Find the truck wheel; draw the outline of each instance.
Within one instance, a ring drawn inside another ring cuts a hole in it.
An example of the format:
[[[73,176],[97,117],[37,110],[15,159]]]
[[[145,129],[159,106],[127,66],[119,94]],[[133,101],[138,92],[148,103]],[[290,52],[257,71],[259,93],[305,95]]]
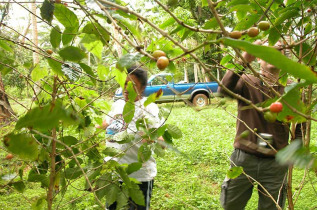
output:
[[[207,105],[208,105],[208,97],[204,94],[198,94],[194,96],[193,101],[194,106],[203,107]]]

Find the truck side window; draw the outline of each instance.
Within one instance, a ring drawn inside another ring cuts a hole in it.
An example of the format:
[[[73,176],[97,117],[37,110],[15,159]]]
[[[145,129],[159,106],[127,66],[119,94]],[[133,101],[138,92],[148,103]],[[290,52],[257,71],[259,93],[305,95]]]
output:
[[[152,80],[151,84],[154,85],[167,85],[168,83],[168,82],[165,77],[161,76],[158,76]]]

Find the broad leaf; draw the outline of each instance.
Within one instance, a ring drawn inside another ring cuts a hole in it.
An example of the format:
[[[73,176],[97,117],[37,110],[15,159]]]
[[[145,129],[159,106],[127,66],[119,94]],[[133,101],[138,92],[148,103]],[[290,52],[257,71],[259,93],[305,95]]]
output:
[[[48,75],[48,72],[46,68],[41,68],[39,65],[39,64],[32,70],[31,75],[31,77],[33,81],[38,81]]]
[[[75,168],[68,168],[64,171],[64,175],[66,179],[75,179],[81,176],[82,174],[83,176],[83,173],[81,169],[82,168],[77,167]],[[84,168],[83,168],[84,171],[88,170]]]
[[[134,102],[128,101],[125,105],[123,111],[123,116],[124,120],[126,123],[130,123],[132,120],[134,116],[135,110],[135,106]]]
[[[19,119],[16,124],[16,129],[20,129],[24,127],[30,128],[47,130],[57,126],[59,122],[59,120],[67,120],[69,117],[71,121],[73,116],[69,116],[66,111],[61,105],[60,103],[56,103],[53,107],[50,104],[43,107],[36,107],[29,111],[28,111],[26,115],[20,118]]]
[[[41,197],[37,199],[32,203],[32,210],[40,210],[44,209],[47,204],[46,199],[45,197]]]
[[[52,29],[50,35],[50,42],[53,48],[59,48],[61,40],[61,31],[58,25],[53,28]]]
[[[65,29],[62,35],[62,41],[64,46],[67,45],[72,42],[72,41],[75,37],[77,33],[77,28],[73,27],[69,27],[65,28]]]
[[[89,75],[92,77],[89,77],[91,81],[95,84],[96,84],[96,80],[95,78],[96,76],[93,71],[91,67],[83,63],[79,63],[80,67]]]
[[[74,82],[78,80],[81,75],[82,71],[82,69],[80,65],[76,63],[69,62],[65,62],[62,66],[62,71],[64,74],[70,81]]]
[[[54,4],[55,6],[54,2],[50,2],[49,0],[45,0],[43,3],[41,8],[40,9],[41,12],[40,13],[42,18],[48,22],[51,23],[52,19],[53,21],[54,8]]]
[[[21,193],[23,193],[25,189],[26,186],[25,185],[23,181],[17,181],[19,182],[14,182],[13,185],[16,190]]]
[[[58,52],[61,57],[65,60],[67,60],[76,62],[81,60],[85,58],[86,56],[85,52],[80,49],[80,48],[72,46],[69,46],[62,49]]]
[[[103,65],[98,65],[97,70],[97,72],[99,79],[104,80],[106,80],[109,75],[109,67],[107,67]]]
[[[287,10],[287,11],[281,14],[280,15],[275,21],[274,25],[278,26],[279,25],[285,21],[286,20],[288,20],[292,18],[293,17],[294,17],[299,14],[299,9],[297,8],[295,9]]]
[[[175,139],[181,138],[182,137],[182,133],[180,129],[175,125],[168,124],[167,127],[167,129],[170,135]]]
[[[32,169],[28,175],[28,182],[39,182],[43,185],[41,186],[48,187],[49,185],[49,180],[47,176],[48,175],[35,173]]]
[[[301,168],[310,168],[317,169],[317,158],[311,153],[309,151],[306,147],[303,147],[302,143],[303,142],[299,139],[292,141],[290,145],[279,151],[276,155],[276,160],[281,164],[285,164],[294,165]]]
[[[115,79],[117,82],[121,87],[123,89],[124,87],[127,76],[127,75],[126,71],[121,71],[117,69],[115,69],[115,70],[111,72],[111,75],[115,77]]]
[[[142,163],[138,162],[134,162],[134,163],[129,164],[127,168],[126,169],[127,174],[130,174],[134,172],[139,170],[142,166]]]
[[[96,23],[94,23],[88,22],[84,28],[83,27],[82,33],[89,34],[94,34],[98,39],[99,40],[104,44],[102,45],[106,45],[109,40],[109,34],[103,27]]]
[[[21,158],[27,160],[36,160],[38,156],[38,145],[36,141],[30,135],[24,134],[14,134],[12,133],[4,137],[4,144],[8,150],[14,154],[18,155]]]
[[[49,65],[52,69],[54,73],[60,76],[64,75],[61,69],[63,68],[61,66],[63,65],[59,62],[54,60],[55,59],[47,58],[48,63]]]
[[[85,34],[82,39],[81,42],[88,51],[94,54],[97,58],[101,59],[102,58],[102,54],[103,44],[97,37],[95,34]]]
[[[78,29],[79,25],[79,22],[77,16],[70,10],[64,5],[62,4],[55,4],[55,9],[54,14],[57,20],[66,28],[73,28]]]
[[[291,74],[296,77],[304,79],[311,82],[317,82],[317,74],[308,67],[302,64],[296,62],[288,58],[281,53],[277,50],[272,47],[255,45],[250,43],[246,41],[239,40],[235,40],[230,38],[220,38],[220,42],[226,45],[244,50],[258,58],[259,58],[269,63],[286,72]]]
[[[138,53],[129,53],[122,56],[117,63],[116,66],[119,70],[123,71],[124,68],[128,69],[129,68],[136,64],[140,59],[141,58],[141,54],[137,52]]]
[[[163,29],[167,28],[167,27],[172,25],[176,22],[174,18],[172,17],[168,19],[159,26],[162,30]]]
[[[145,107],[154,102],[158,99],[163,95],[163,90],[161,89],[160,88],[158,92],[157,90],[157,92],[150,95],[149,95],[144,103],[144,105]]]
[[[131,103],[133,103],[138,95],[138,94],[135,90],[132,82],[130,81],[129,81],[126,87],[126,89],[128,92],[128,98]]]
[[[132,185],[132,184],[129,177],[128,176],[127,172],[122,168],[124,167],[119,166],[115,168],[117,169],[116,170],[117,172],[120,176],[123,182],[129,187],[133,186]]]
[[[111,184],[106,187],[106,200],[108,205],[110,205],[114,203],[116,201],[117,197],[118,194],[120,190],[118,185],[114,184]]]
[[[9,52],[13,52],[12,48],[8,45],[9,42],[4,40],[0,40],[0,47]]]
[[[241,175],[243,171],[243,168],[240,166],[236,166],[231,168],[227,171],[227,177],[231,179],[234,179]]]
[[[142,163],[143,163],[149,160],[151,156],[152,152],[150,147],[148,146],[146,145],[148,144],[142,144],[139,149],[138,152],[138,161]]]
[[[133,184],[133,187],[128,189],[129,193],[129,197],[131,197],[134,202],[139,205],[143,205],[144,207],[145,203],[144,196],[141,190],[140,190],[138,185],[137,184]]]

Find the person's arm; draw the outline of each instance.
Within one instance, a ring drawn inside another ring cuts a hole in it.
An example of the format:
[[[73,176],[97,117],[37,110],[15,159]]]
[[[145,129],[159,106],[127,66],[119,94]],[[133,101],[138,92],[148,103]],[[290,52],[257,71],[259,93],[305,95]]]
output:
[[[94,127],[98,128],[105,129],[110,125],[105,121],[107,120],[103,120],[102,124],[100,126],[99,124]]]
[[[237,94],[241,94],[242,82],[240,84],[239,82],[241,78],[243,71],[239,72],[241,73],[236,73],[232,71],[228,70],[224,76],[221,82],[223,86],[224,86],[233,92]],[[243,51],[242,56],[247,63],[250,63],[254,61],[255,59],[256,58],[252,55],[246,52],[244,52]],[[220,85],[217,91],[225,95],[228,95],[226,91]],[[257,45],[258,45],[262,44],[260,40],[258,40],[253,43]]]

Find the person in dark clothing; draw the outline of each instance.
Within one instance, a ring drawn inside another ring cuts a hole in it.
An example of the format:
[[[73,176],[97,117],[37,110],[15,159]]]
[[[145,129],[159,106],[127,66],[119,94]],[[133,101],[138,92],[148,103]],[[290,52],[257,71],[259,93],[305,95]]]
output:
[[[235,210],[244,209],[252,194],[254,183],[250,176],[258,182],[258,190],[259,194],[258,209],[268,210],[273,209],[277,209],[277,204],[283,209],[286,197],[287,166],[283,166],[275,161],[275,155],[277,151],[288,145],[290,127],[288,123],[277,121],[273,122],[269,122],[264,119],[264,113],[251,108],[246,109],[242,108],[250,105],[238,99],[238,113],[236,125],[236,135],[234,143],[234,151],[231,156],[231,167],[236,166],[242,166],[244,171],[249,177],[243,174],[235,179],[225,178],[221,191],[221,204],[225,210]],[[284,87],[278,82],[280,70],[274,66],[260,59],[260,67],[261,65],[260,75],[271,87],[266,87],[260,79],[252,75],[243,73],[236,73],[231,71],[227,71],[221,82],[227,88],[233,92],[249,100],[254,104],[258,104],[276,96],[270,88],[282,94],[284,93]],[[271,145],[261,146],[259,143],[263,137],[272,139]],[[245,51],[242,55],[249,64],[256,59]],[[221,87],[217,90],[225,95],[229,94]],[[250,130],[250,134],[246,136],[241,135],[246,130]],[[300,126],[298,126],[296,134],[300,138]],[[262,44],[259,40],[254,44]]]

